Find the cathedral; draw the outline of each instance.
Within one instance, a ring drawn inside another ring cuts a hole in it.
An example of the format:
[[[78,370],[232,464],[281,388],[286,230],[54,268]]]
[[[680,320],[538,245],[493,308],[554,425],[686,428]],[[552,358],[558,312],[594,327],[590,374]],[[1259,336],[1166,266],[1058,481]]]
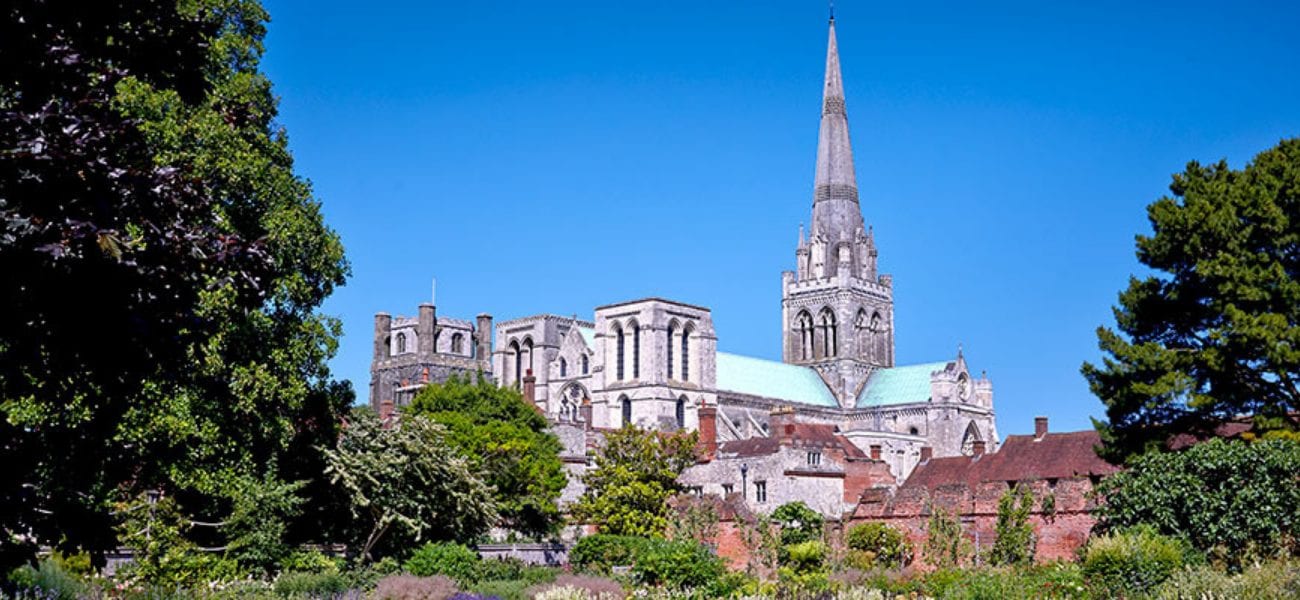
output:
[[[807,231],[800,227],[793,269],[782,273],[782,362],[719,351],[710,308],[662,298],[645,298],[595,307],[590,319],[542,314],[495,322],[487,314],[470,321],[438,317],[432,304],[421,305],[415,318],[376,314],[370,402],[380,412],[399,410],[421,386],[458,374],[489,374],[499,385],[516,387],[554,422],[576,476],[600,431],[627,425],[662,430],[700,430],[706,458],[684,476],[684,483],[698,493],[737,494],[757,508],[799,498],[830,515],[853,509],[864,489],[897,486],[921,463],[932,458],[980,455],[998,448],[991,381],[972,372],[961,352],[932,362],[902,365],[895,364],[893,278],[878,271],[878,253],[870,227],[865,225],[857,185],[833,19],[830,25],[810,221]],[[576,481],[566,498],[581,490]]]

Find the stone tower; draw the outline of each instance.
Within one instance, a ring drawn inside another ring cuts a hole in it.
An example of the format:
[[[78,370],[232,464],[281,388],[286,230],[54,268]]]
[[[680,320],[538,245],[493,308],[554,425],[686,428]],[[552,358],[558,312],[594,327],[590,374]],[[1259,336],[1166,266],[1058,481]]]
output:
[[[783,361],[814,367],[846,409],[854,406],[858,395],[873,369],[894,366],[892,278],[877,273],[877,253],[871,231],[865,228],[858,196],[833,17],[830,23],[822,109],[815,174],[811,225],[806,235],[801,225],[796,253],[796,271],[783,273]]]

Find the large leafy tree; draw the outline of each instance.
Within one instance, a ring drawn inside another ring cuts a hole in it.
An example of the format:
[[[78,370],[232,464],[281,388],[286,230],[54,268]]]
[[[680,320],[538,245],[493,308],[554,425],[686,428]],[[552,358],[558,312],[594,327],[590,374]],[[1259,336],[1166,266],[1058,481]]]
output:
[[[583,477],[587,488],[572,510],[574,518],[586,523],[597,525],[602,533],[621,535],[652,536],[663,535],[668,526],[669,508],[668,499],[682,489],[677,480],[685,469],[696,462],[697,433],[665,433],[639,429],[629,425],[606,434],[604,444],[597,454],[595,468]]]
[[[1147,207],[1153,233],[1137,237],[1137,256],[1151,274],[1132,278],[1114,310],[1119,331],[1099,327],[1098,338],[1105,357],[1101,365],[1086,363],[1082,369],[1094,393],[1105,403],[1107,421],[1098,423],[1108,458],[1117,462],[1143,450],[1158,449],[1175,433],[1208,434],[1217,422],[1252,414],[1257,432],[1295,432],[1300,422],[1300,281],[1300,138],[1285,140],[1256,156],[1243,170],[1231,170],[1224,161],[1207,166],[1193,162],[1172,180],[1171,193]]]
[[[338,236],[325,226],[308,184],[295,174],[284,131],[275,124],[276,106],[269,80],[258,70],[266,14],[255,0],[106,0],[76,5],[39,0],[18,0],[0,9],[0,195],[0,461],[7,466],[0,484],[0,565],[30,557],[37,542],[98,552],[115,546],[113,502],[160,489],[188,516],[221,523],[254,482],[305,478],[322,470],[322,459],[309,449],[335,436],[338,418],[351,400],[351,390],[331,379],[324,362],[334,352],[339,323],[315,311],[347,270]]]
[[[455,451],[446,439],[446,430],[440,425],[420,415],[406,415],[397,423],[383,424],[369,408],[354,408],[344,433],[335,447],[326,451],[330,479],[347,492],[360,535],[354,548],[362,560],[372,560],[377,552],[387,554],[401,545],[399,541],[441,540],[470,541],[487,530],[496,519],[496,509],[490,489],[466,459]]]
[[[447,430],[447,442],[469,459],[473,468],[483,473],[487,483],[493,487],[502,526],[533,536],[542,536],[554,532],[562,521],[557,502],[567,481],[559,455],[561,446],[555,435],[549,432],[547,420],[514,389],[497,386],[480,375],[475,379],[453,377],[443,384],[426,386],[413,400],[408,410],[442,424]]]

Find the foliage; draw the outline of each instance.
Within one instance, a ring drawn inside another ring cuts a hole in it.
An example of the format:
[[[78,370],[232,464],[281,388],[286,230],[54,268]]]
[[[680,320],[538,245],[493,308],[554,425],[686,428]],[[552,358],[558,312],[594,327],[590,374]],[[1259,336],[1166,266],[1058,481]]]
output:
[[[555,435],[549,432],[546,419],[513,388],[498,386],[480,374],[475,381],[455,376],[443,384],[426,386],[413,399],[409,411],[429,418],[447,428],[446,440],[459,453],[468,458],[471,468],[483,475],[487,484],[492,486],[502,526],[532,536],[540,536],[555,532],[562,520],[557,501],[567,481],[559,455],[562,447]]]
[[[1163,600],[1205,599],[1267,600],[1300,598],[1300,563],[1292,561],[1275,561],[1251,566],[1234,575],[1205,565],[1183,569],[1175,573],[1160,586],[1157,597]]]
[[[848,531],[846,537],[846,545],[852,552],[850,561],[855,567],[863,569],[878,568],[899,568],[911,562],[912,552],[903,533],[887,524],[873,521],[854,525]]]
[[[30,595],[47,600],[76,600],[90,594],[92,588],[75,574],[67,571],[58,562],[51,560],[43,560],[35,567],[24,565],[10,572],[8,576],[8,586],[16,596]]]
[[[678,540],[652,539],[637,557],[631,570],[638,581],[649,586],[679,589],[702,589],[710,586],[724,574],[725,568],[722,561],[700,542],[693,540]]]
[[[297,550],[288,554],[281,560],[279,565],[282,572],[316,573],[320,574],[341,572],[342,560],[328,556],[321,552],[312,550]]]
[[[348,492],[354,516],[368,529],[360,546],[360,556],[365,560],[372,559],[372,551],[390,530],[417,539],[468,540],[484,532],[495,519],[494,505],[489,488],[468,468],[467,462],[444,443],[444,428],[420,416],[406,416],[393,428],[385,428],[371,409],[359,408],[353,411],[347,427],[335,448],[326,452],[330,478]]]
[[[454,596],[459,591],[455,582],[449,578],[443,576],[423,577],[404,575],[392,575],[379,580],[370,595],[373,600],[447,600]]]
[[[667,498],[682,490],[677,479],[685,469],[696,462],[697,433],[663,433],[638,429],[629,425],[605,435],[605,445],[595,458],[595,468],[583,476],[587,489],[571,510],[575,519],[598,526],[602,533],[647,536],[664,534],[668,524]]]
[[[1154,591],[1160,584],[1193,559],[1194,555],[1189,547],[1181,540],[1161,535],[1148,525],[1092,538],[1081,553],[1083,573],[1089,585],[1095,592],[1113,597],[1139,595]]]
[[[348,272],[338,236],[326,226],[308,183],[296,176],[269,82],[259,69],[266,14],[256,0],[99,1],[71,10],[59,3],[25,0],[7,5],[0,28],[0,273],[0,454],[10,473],[0,481],[0,528],[25,534],[0,536],[0,566],[32,558],[38,544],[90,550],[97,564],[115,544],[114,502],[156,488],[177,497],[183,515],[214,523],[229,515],[240,480],[304,480],[318,456],[297,453],[335,435],[338,418],[352,400],[349,386],[332,381],[325,363],[335,350],[340,324],[316,310]]]
[[[477,573],[479,582],[496,581],[512,581],[519,582],[527,586],[554,581],[557,574],[556,570],[548,567],[528,564],[521,560],[507,557],[480,561]]]
[[[766,576],[776,570],[780,554],[780,531],[766,514],[740,514],[735,522],[748,555],[746,573],[752,577]]]
[[[463,585],[469,582],[477,581],[480,577],[480,559],[476,552],[461,544],[446,542],[428,543],[416,550],[404,564],[404,569],[412,575],[426,577],[436,575],[444,575],[450,577]]]
[[[692,494],[679,494],[671,499],[672,518],[669,524],[668,537],[673,539],[696,540],[710,544],[717,536],[720,517],[716,504],[718,500],[715,496],[696,496]]]
[[[602,574],[609,574],[614,566],[631,566],[649,543],[648,538],[605,534],[596,534],[580,538],[571,550],[568,557],[571,564],[580,570]]]
[[[121,576],[164,586],[194,586],[209,582],[224,582],[245,578],[249,573],[232,557],[221,553],[205,551],[190,540],[194,523],[184,516],[175,497],[165,496],[154,498],[144,495],[131,501],[118,504],[122,517],[119,528],[119,534],[122,545],[135,551],[135,560],[119,569]]]
[[[931,504],[929,508],[931,514],[928,520],[924,556],[926,563],[939,569],[956,567],[962,563],[969,551],[961,526],[955,515],[940,506]]]
[[[1033,561],[1036,539],[1033,525],[1029,521],[1034,501],[1033,494],[1027,486],[1018,485],[1008,490],[999,499],[995,529],[995,540],[990,553],[990,562],[995,565],[1013,565],[1029,563]]]
[[[799,593],[804,594],[823,591],[829,586],[827,557],[829,550],[826,544],[818,539],[811,539],[806,541],[798,542],[784,546],[782,565],[778,572],[781,581],[790,585]]]
[[[599,577],[576,575],[560,575],[553,583],[537,586],[527,591],[525,595],[534,599],[551,600],[618,600],[627,596],[621,584],[615,581]]]
[[[1300,536],[1300,443],[1282,440],[1250,442],[1214,439],[1177,453],[1151,453],[1135,458],[1131,468],[1108,477],[1097,489],[1107,500],[1099,508],[1103,524],[1112,529],[1148,524],[1161,532],[1188,540],[1194,547],[1235,565],[1279,552],[1297,552],[1296,541]]]
[[[350,589],[351,582],[341,573],[309,573],[287,572],[281,574],[275,581],[274,588],[275,594],[285,597],[331,598],[342,594]]]
[[[989,600],[1047,598],[1080,599],[1090,598],[1078,565],[1071,563],[1052,563],[1054,564],[1013,567],[942,569],[927,574],[921,581],[921,597],[946,600]]]
[[[1171,193],[1146,208],[1154,233],[1137,237],[1137,257],[1154,274],[1141,278],[1133,277],[1114,311],[1119,332],[1103,327],[1098,330],[1099,345],[1106,355],[1101,366],[1085,363],[1082,369],[1092,389],[1107,407],[1107,421],[1099,424],[1108,458],[1116,462],[1149,449],[1160,449],[1173,433],[1208,434],[1218,422],[1253,414],[1257,431],[1297,431],[1300,396],[1300,257],[1293,249],[1300,240],[1300,137],[1260,153],[1241,171],[1229,169],[1225,160],[1206,167],[1194,161],[1172,179]]]
[[[771,514],[771,521],[779,525],[781,529],[780,539],[783,546],[822,539],[824,519],[820,513],[812,509],[800,500],[783,504],[775,509]]]

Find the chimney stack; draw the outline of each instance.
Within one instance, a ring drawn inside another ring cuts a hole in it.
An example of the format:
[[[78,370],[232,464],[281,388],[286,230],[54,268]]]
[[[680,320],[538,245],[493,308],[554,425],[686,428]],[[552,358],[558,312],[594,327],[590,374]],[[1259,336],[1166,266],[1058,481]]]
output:
[[[582,421],[584,429],[590,430],[592,427],[592,420],[593,410],[591,401],[589,397],[584,397],[581,401],[579,409],[579,414]]]
[[[1048,432],[1048,417],[1044,416],[1037,416],[1035,419],[1035,439],[1038,440],[1043,438]]]
[[[534,375],[532,369],[527,369],[526,374],[522,381],[523,385],[523,396],[526,401],[536,407],[535,388],[536,379]]]
[[[385,399],[380,402],[379,409],[379,417],[383,428],[388,428],[391,424],[390,422],[394,415],[395,411],[394,404],[391,399]]]
[[[716,423],[717,413],[717,407],[702,403],[698,410],[699,447],[702,461],[707,462],[712,460],[716,454],[717,448],[717,427]]]
[[[870,446],[870,456],[872,460],[877,461],[881,461],[882,451],[882,446],[878,444],[874,444]]]
[[[769,414],[769,436],[779,439],[781,445],[788,445],[792,443],[794,435],[795,423],[795,416],[793,407],[788,406],[784,406],[773,409]]]
[[[476,324],[475,339],[476,343],[475,352],[475,359],[482,361],[491,361],[492,316],[486,313],[480,313],[476,318]]]
[[[981,440],[973,441],[973,456],[979,457],[985,454],[986,449],[986,445],[985,441]]]
[[[920,449],[920,462],[924,463],[930,460],[933,456],[933,448],[929,446],[925,446]]]

